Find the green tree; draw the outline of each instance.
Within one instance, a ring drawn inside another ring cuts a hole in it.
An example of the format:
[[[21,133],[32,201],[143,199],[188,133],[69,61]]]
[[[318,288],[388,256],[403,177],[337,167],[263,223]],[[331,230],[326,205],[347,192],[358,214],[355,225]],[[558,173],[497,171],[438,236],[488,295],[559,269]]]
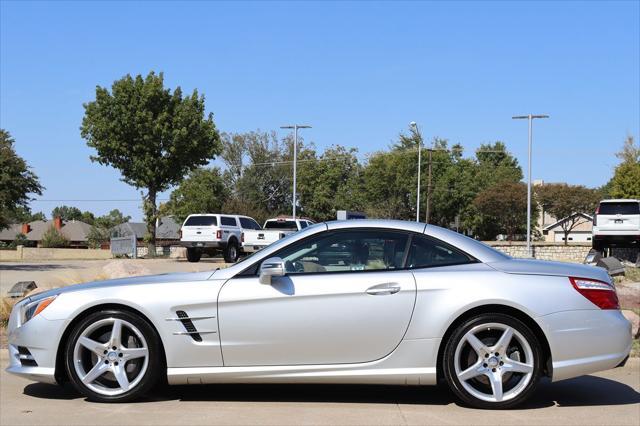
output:
[[[58,230],[52,226],[43,234],[41,241],[42,247],[47,248],[61,248],[68,247],[70,244],[69,240]]]
[[[158,216],[156,201],[158,193],[180,183],[188,172],[206,164],[221,151],[220,137],[213,121],[213,114],[205,115],[205,96],[200,96],[196,90],[189,96],[183,96],[180,86],[173,91],[164,87],[163,75],[151,72],[144,79],[140,74],[134,78],[128,75],[113,83],[111,90],[97,86],[95,100],[84,105],[85,111],[80,133],[87,141],[88,146],[95,149],[97,154],[90,159],[104,165],[109,165],[121,171],[123,181],[143,191],[143,208],[145,215],[149,253],[155,253],[155,223]]]
[[[315,152],[307,151],[305,161],[300,163],[298,170],[298,187],[300,210],[301,215],[309,217],[316,221],[323,221],[335,219],[337,210],[353,210],[357,211],[363,209],[362,188],[362,168],[356,156],[357,150],[336,146],[325,150],[320,157],[316,157]]]
[[[131,218],[130,216],[126,216],[118,209],[112,209],[108,214],[95,218],[94,223],[96,227],[108,230],[120,224],[128,222]]]
[[[76,207],[63,205],[62,206],[58,206],[53,209],[51,213],[51,217],[60,217],[63,221],[80,220],[83,218],[83,212]]]
[[[31,170],[23,158],[17,155],[14,148],[15,141],[7,130],[0,129],[0,229],[6,228],[19,209],[28,209],[28,203],[31,199],[28,194],[33,194],[42,195],[43,188],[37,177]]]
[[[43,212],[39,212],[33,213],[28,206],[21,206],[8,213],[7,217],[11,223],[27,223],[40,220],[41,221],[46,221],[46,217]]]
[[[87,241],[89,248],[100,248],[102,244],[108,242],[110,238],[110,233],[108,228],[97,226],[92,226],[87,236]]]
[[[18,233],[13,240],[10,245],[11,248],[15,248],[21,245],[25,247],[34,247],[35,245],[35,241],[30,241],[25,234],[21,233]]]
[[[547,212],[558,220],[563,220],[560,225],[564,235],[564,244],[568,245],[568,235],[574,228],[589,220],[584,217],[575,213],[581,213],[592,214],[599,200],[599,192],[580,185],[556,184],[546,184],[535,188],[535,194],[539,205]]]
[[[164,215],[172,215],[180,222],[184,221],[189,214],[202,213],[218,213],[222,211],[222,207],[229,196],[229,189],[226,185],[218,168],[201,168],[193,170],[184,181],[171,193],[169,201],[161,206],[161,213]]]
[[[473,202],[480,216],[481,222],[484,225],[480,227],[480,238],[485,239],[493,239],[499,234],[506,234],[509,240],[513,240],[516,235],[522,233],[526,233],[527,189],[523,183],[517,182],[504,181],[498,183],[483,190],[476,196]]]
[[[624,144],[622,151],[615,155],[623,161],[616,167],[613,177],[607,185],[609,195],[614,198],[632,198],[636,199],[640,198],[640,147],[634,141],[633,136],[628,136]]]

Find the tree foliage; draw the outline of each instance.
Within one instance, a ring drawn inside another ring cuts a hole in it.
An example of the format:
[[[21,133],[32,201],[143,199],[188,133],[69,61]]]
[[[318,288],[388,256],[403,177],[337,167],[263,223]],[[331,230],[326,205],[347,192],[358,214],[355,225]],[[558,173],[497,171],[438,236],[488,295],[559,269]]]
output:
[[[162,215],[173,215],[178,222],[184,221],[189,214],[202,213],[218,213],[222,211],[222,207],[229,196],[229,189],[226,185],[218,168],[201,168],[192,171],[184,181],[171,193],[169,201],[161,206],[160,210]]]
[[[40,243],[42,247],[47,248],[62,248],[70,246],[70,241],[57,229],[53,225],[47,229],[43,235]]]
[[[180,183],[187,173],[208,163],[221,149],[220,138],[214,123],[212,114],[205,115],[205,99],[195,89],[191,95],[184,96],[180,87],[172,91],[164,87],[163,75],[152,72],[145,77],[127,75],[113,83],[111,90],[97,86],[95,100],[84,105],[85,113],[81,128],[81,136],[87,140],[87,145],[97,151],[90,159],[100,164],[112,166],[120,171],[124,182],[143,190],[143,207],[146,219],[150,254],[155,252],[155,223],[158,216],[156,201],[158,193]]]
[[[546,184],[541,186],[536,187],[536,197],[538,202],[544,210],[553,216],[558,220],[563,220],[560,224],[564,234],[564,240],[565,246],[568,242],[568,235],[574,228],[589,220],[575,213],[583,213],[592,214],[600,198],[597,190],[590,189],[580,185],[556,184]]]
[[[6,228],[12,220],[15,215],[20,213],[19,209],[28,209],[28,203],[31,199],[29,194],[36,194],[41,195],[44,188],[40,183],[37,177],[24,160],[15,152],[14,145],[15,141],[7,130],[0,129],[0,229]]]
[[[525,184],[519,182],[501,181],[481,191],[475,198],[473,202],[475,207],[480,215],[481,223],[484,225],[480,228],[482,233],[480,236],[484,239],[494,239],[498,234],[505,233],[509,240],[513,240],[516,235],[526,233],[527,199],[527,188]]]
[[[607,186],[608,191],[610,196],[614,198],[627,198],[640,199],[640,147],[634,141],[633,136],[628,136],[624,144],[622,151],[616,154],[619,159],[621,159],[621,163],[616,168],[613,177]]]

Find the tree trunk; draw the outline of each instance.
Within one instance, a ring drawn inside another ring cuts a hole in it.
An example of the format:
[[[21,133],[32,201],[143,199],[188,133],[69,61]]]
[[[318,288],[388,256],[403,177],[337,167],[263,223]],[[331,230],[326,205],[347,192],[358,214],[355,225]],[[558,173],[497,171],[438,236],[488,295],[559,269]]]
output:
[[[147,195],[144,200],[144,205],[145,219],[147,226],[147,234],[145,238],[147,242],[148,250],[148,257],[155,257],[156,253],[156,227],[157,213],[156,198],[157,194],[155,189],[149,189]]]

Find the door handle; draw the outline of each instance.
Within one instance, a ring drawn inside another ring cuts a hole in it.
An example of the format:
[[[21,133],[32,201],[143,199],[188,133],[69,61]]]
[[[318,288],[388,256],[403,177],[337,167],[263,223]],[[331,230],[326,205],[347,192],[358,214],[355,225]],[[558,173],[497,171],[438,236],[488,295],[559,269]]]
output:
[[[372,295],[391,295],[399,292],[402,288],[396,283],[385,283],[377,285],[371,287],[366,290],[366,293]]]

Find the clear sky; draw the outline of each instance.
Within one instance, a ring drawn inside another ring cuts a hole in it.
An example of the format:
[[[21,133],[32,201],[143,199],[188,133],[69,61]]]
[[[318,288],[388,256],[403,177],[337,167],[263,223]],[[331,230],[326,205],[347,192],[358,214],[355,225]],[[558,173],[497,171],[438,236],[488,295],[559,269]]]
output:
[[[534,123],[534,178],[595,186],[608,182],[617,161],[615,155],[628,133],[638,138],[640,131],[640,2],[395,2],[391,3],[213,2],[2,2],[0,6],[0,125],[15,136],[17,152],[27,160],[46,187],[42,200],[139,199],[139,192],[120,181],[118,171],[88,161],[92,152],[78,133],[83,114],[82,103],[94,99],[96,85],[108,86],[122,75],[164,71],[166,86],[201,91],[220,131],[276,130],[280,125],[298,122],[314,125],[304,134],[320,148],[334,144],[354,146],[364,153],[386,148],[412,119],[418,122],[426,139],[438,136],[463,145],[468,155],[482,143],[502,140],[526,167],[527,122],[510,119],[512,115],[546,113],[552,118]],[[140,201],[35,201],[31,209],[49,214],[54,205],[69,204],[101,214],[115,207],[141,220]]]

